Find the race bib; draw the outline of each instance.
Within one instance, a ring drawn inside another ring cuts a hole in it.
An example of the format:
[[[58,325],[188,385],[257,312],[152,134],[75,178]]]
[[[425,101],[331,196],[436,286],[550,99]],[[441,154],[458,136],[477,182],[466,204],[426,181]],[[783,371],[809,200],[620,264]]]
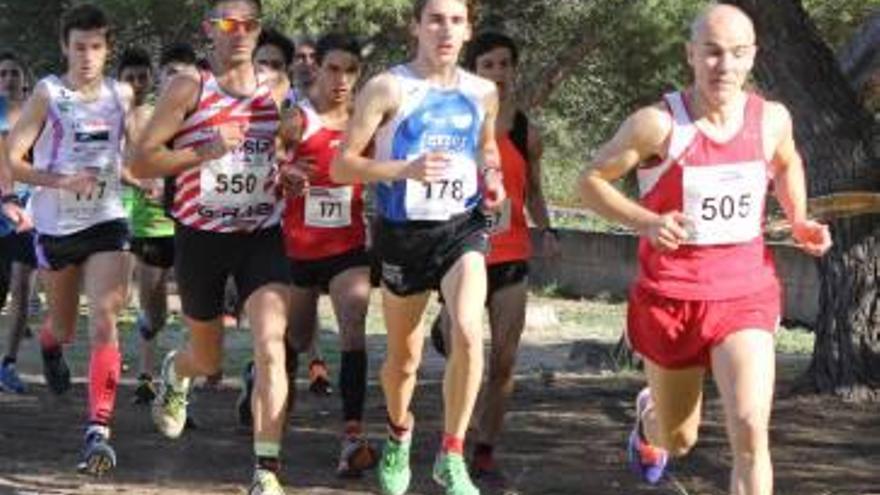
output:
[[[275,202],[274,192],[266,183],[272,173],[271,142],[267,146],[267,141],[248,138],[241,146],[220,158],[204,164],[200,175],[200,202],[203,206],[214,209],[241,209],[249,206]]]
[[[475,162],[470,158],[460,155],[452,157],[452,163],[446,177],[438,181],[428,183],[407,179],[406,186],[405,206],[408,218],[414,220],[444,221],[467,210],[467,200],[477,194],[477,167]],[[409,157],[409,161],[418,157]]]
[[[86,225],[103,211],[111,208],[112,203],[119,200],[121,186],[119,176],[115,168],[110,167],[99,170],[94,170],[97,182],[90,194],[80,194],[65,190],[60,190],[60,208],[59,221],[67,225],[61,227],[76,228]]]
[[[683,213],[688,219],[688,228],[689,238],[686,244],[699,245],[712,245],[739,244],[749,242],[762,234],[762,217],[768,179],[764,162],[755,161],[735,164],[693,167],[683,166]]]
[[[512,208],[510,199],[506,198],[499,211],[491,212],[487,214],[487,222],[490,235],[495,235],[507,232],[510,228],[511,222]]]
[[[76,171],[87,169],[93,169],[99,171],[114,167],[120,156],[119,149],[111,139],[112,131],[111,122],[98,118],[85,118],[75,121],[73,128],[73,140],[71,158]]]
[[[340,228],[350,226],[352,222],[351,209],[353,190],[352,186],[338,187],[312,187],[308,189],[305,199],[305,224],[312,227],[331,228]]]

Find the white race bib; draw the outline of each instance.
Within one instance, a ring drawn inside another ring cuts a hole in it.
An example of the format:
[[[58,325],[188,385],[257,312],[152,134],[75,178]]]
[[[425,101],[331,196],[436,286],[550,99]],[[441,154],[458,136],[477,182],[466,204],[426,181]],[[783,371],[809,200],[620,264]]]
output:
[[[689,245],[717,245],[746,243],[762,235],[762,216],[768,180],[765,163],[756,161],[732,164],[691,167],[683,166],[683,213],[688,219]]]
[[[254,152],[262,141],[249,138],[238,148],[218,159],[205,163],[202,167],[200,183],[200,202],[203,206],[214,209],[245,208],[249,206],[275,202],[274,191],[265,184],[272,173],[273,164],[268,150],[261,152]]]
[[[444,179],[430,183],[407,179],[406,186],[405,206],[408,219],[416,220],[446,221],[453,216],[464,212],[467,208],[466,201],[477,193],[477,165],[471,158],[460,155],[456,155],[452,158],[448,173]],[[418,157],[409,157],[409,161]]]
[[[97,180],[95,187],[90,194],[79,194],[63,189],[59,191],[59,202],[60,210],[58,218],[64,229],[76,229],[88,224],[106,210],[111,208],[113,202],[119,201],[121,185],[119,177],[115,168],[110,167],[95,171]]]
[[[339,187],[318,187],[310,186],[306,194],[305,201],[305,224],[312,227],[331,228],[340,228],[350,226],[352,221],[351,208],[353,193],[353,187],[349,186]]]
[[[512,204],[509,198],[506,198],[499,211],[491,212],[487,214],[487,218],[489,226],[489,231],[490,235],[500,234],[509,231],[511,224]]]

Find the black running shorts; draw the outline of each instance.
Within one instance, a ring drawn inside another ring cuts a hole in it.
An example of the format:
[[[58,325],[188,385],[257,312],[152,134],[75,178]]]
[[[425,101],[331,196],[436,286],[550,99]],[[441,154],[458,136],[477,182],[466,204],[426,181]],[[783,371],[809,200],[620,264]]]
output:
[[[201,321],[211,321],[224,313],[224,296],[227,279],[233,277],[240,301],[245,302],[251,294],[260,288],[273,283],[288,285],[289,267],[283,244],[280,228],[274,227],[247,233],[219,233],[197,230],[177,223],[175,233],[175,273],[183,311],[186,316]]]
[[[329,285],[336,276],[354,267],[370,267],[370,258],[363,247],[337,255],[324,258],[309,260],[290,260],[290,278],[293,285],[302,288],[318,288],[325,293],[329,292]]]
[[[121,219],[100,223],[76,233],[62,236],[54,236],[37,233],[35,242],[37,260],[40,268],[55,271],[73,265],[81,265],[92,255],[103,252],[128,251],[130,247],[130,232],[127,222]]]
[[[402,223],[395,223],[381,220],[377,230],[375,249],[381,263],[381,273],[382,283],[393,293],[399,296],[406,296],[438,289],[442,278],[457,261],[465,254],[472,251],[486,253],[488,249],[488,236],[485,216],[478,208],[443,222],[425,221],[413,221]]]

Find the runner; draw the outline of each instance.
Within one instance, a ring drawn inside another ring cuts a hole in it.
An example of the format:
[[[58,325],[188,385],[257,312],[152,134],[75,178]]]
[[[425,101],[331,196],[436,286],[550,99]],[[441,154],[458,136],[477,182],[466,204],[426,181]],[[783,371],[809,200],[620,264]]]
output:
[[[329,167],[344,136],[344,131],[349,119],[354,90],[361,68],[361,46],[352,36],[341,34],[328,34],[318,40],[316,47],[317,76],[311,90],[311,97],[299,101],[290,114],[290,128],[284,133],[285,145],[292,149],[294,162],[284,174],[289,189],[283,224],[287,254],[291,261],[291,306],[289,334],[294,352],[302,352],[313,347],[317,328],[317,302],[321,293],[329,293],[337,320],[341,342],[340,386],[344,423],[341,452],[337,472],[341,477],[358,477],[376,461],[377,454],[369,445],[364,434],[363,413],[367,382],[367,358],[365,336],[365,323],[370,291],[370,268],[365,246],[366,231],[363,208],[363,187],[359,184],[344,187],[329,178]],[[294,353],[287,358],[293,363],[289,367],[295,376],[297,361]]]
[[[167,216],[163,208],[164,186],[161,179],[141,179],[134,182],[139,186],[133,189],[130,211],[130,220],[133,234],[132,251],[137,257],[135,275],[138,283],[139,311],[136,327],[141,338],[141,357],[137,388],[134,393],[134,403],[149,404],[155,397],[153,374],[156,369],[154,339],[167,323],[167,286],[169,274],[174,261],[174,224]],[[153,75],[148,54],[134,52],[122,57],[119,70],[120,79],[132,85],[135,92],[134,126],[138,129],[143,128],[151,116],[154,104],[147,99],[152,88]],[[168,45],[160,54],[159,79],[159,90],[165,88],[177,73],[187,73],[196,77],[198,73],[195,67],[196,55],[192,47],[184,43]]]
[[[12,222],[5,218],[0,218],[0,249],[3,255],[0,259],[0,309],[5,305],[7,294],[11,294],[8,315],[9,326],[5,353],[0,364],[0,391],[16,393],[24,393],[26,389],[16,370],[17,357],[21,341],[31,333],[28,325],[29,301],[35,285],[36,259],[33,244],[33,229],[21,230]],[[10,127],[17,122],[27,96],[25,90],[28,79],[27,67],[11,52],[0,53],[0,135],[7,136]],[[17,195],[17,204],[26,205],[29,198],[29,191],[27,187],[17,187],[11,190]]]
[[[589,209],[640,231],[639,274],[629,297],[628,337],[634,349],[644,357],[648,386],[636,398],[636,422],[628,444],[630,464],[650,484],[660,481],[669,456],[681,457],[695,445],[700,419],[705,368],[710,367],[722,400],[733,459],[731,494],[772,494],[773,481],[768,434],[775,373],[774,334],[780,319],[780,288],[771,257],[762,237],[765,196],[770,183],[791,224],[793,238],[804,251],[820,257],[832,245],[827,227],[807,219],[804,169],[793,139],[791,118],[785,107],[742,89],[754,64],[756,38],[751,20],[737,7],[716,4],[707,8],[693,24],[687,55],[695,80],[687,90],[667,94],[660,103],[637,110],[623,125],[611,141],[601,148],[582,176],[581,189]],[[641,196],[638,203],[626,198],[609,183],[636,168]]]
[[[127,130],[126,117],[132,102],[132,92],[129,86],[103,77],[103,71],[110,48],[108,20],[102,10],[84,3],[70,9],[62,16],[60,37],[68,68],[63,76],[50,75],[38,83],[9,136],[11,165],[17,179],[35,186],[31,203],[36,233],[37,258],[46,283],[52,325],[43,328],[40,337],[46,381],[52,391],[59,394],[70,388],[70,372],[63,356],[62,345],[73,341],[76,329],[81,285],[88,301],[91,353],[89,369],[89,417],[80,469],[91,474],[100,475],[116,466],[116,456],[108,440],[121,364],[116,321],[126,299],[129,265],[129,233],[121,200],[122,148]],[[32,164],[26,157],[33,146]]]
[[[546,257],[559,255],[556,233],[551,227],[541,185],[541,167],[542,143],[538,131],[529,124],[527,116],[517,108],[514,88],[519,52],[513,40],[506,35],[486,31],[469,43],[465,59],[467,69],[496,83],[500,101],[499,115],[496,120],[496,139],[500,153],[505,189],[510,199],[495,217],[487,260],[488,292],[486,301],[492,337],[487,383],[482,390],[477,409],[479,413],[476,423],[477,440],[469,466],[473,476],[493,488],[504,488],[506,481],[494,458],[494,452],[502,427],[507,404],[513,392],[514,384],[513,376],[519,344],[525,322],[528,264],[532,249],[525,213],[526,209],[541,234],[541,254]],[[432,329],[432,339],[438,351],[445,355],[445,337],[449,329],[449,317],[444,305]]]
[[[288,38],[274,29],[264,29],[258,41],[258,47],[254,55],[254,62],[258,69],[258,73],[271,88],[277,101],[283,101],[282,105],[292,105],[301,100],[307,98],[306,92],[293,88],[288,76],[294,60],[298,55],[301,64],[305,64],[307,68],[299,67],[311,88],[314,80],[314,75],[307,67],[314,69],[315,44],[312,44],[298,50]],[[329,370],[319,350],[316,339],[312,339],[307,351],[310,359],[308,369],[310,385],[309,391],[319,396],[332,395],[332,387],[329,377]],[[250,424],[247,405],[250,397],[250,386],[252,382],[253,368],[250,362],[243,372],[244,383],[249,386],[243,388],[243,392],[239,398],[239,418],[241,424]],[[288,368],[293,374],[289,378],[295,381],[295,363],[289,361]],[[319,321],[314,318],[315,332],[319,331]],[[292,352],[288,347],[288,353]],[[296,390],[292,387],[291,392]]]
[[[256,376],[253,404],[253,438],[256,461],[250,495],[283,494],[278,477],[287,388],[284,341],[288,310],[287,265],[279,223],[281,202],[276,194],[275,140],[280,118],[269,88],[259,85],[251,58],[260,32],[261,1],[257,0],[212,0],[203,26],[213,45],[213,72],[204,72],[198,77],[180,75],[172,81],[160,97],[152,117],[136,145],[131,169],[140,177],[175,176],[171,213],[175,220],[175,270],[184,316],[190,331],[190,342],[184,350],[170,352],[163,363],[158,394],[153,403],[153,418],[159,430],[168,438],[180,437],[186,422],[188,388],[193,377],[212,375],[221,369],[223,300],[226,278],[233,276],[253,333]],[[173,150],[165,146],[173,141]]]
[[[291,99],[295,102],[307,96],[317,76],[316,51],[316,44],[313,38],[307,36],[303,36],[296,39],[293,61],[290,69],[291,77],[293,84]]]
[[[493,211],[499,209],[505,198],[494,131],[499,102],[494,84],[456,67],[462,44],[470,38],[472,9],[465,0],[417,0],[414,5],[412,31],[419,41],[415,59],[372,78],[358,98],[342,152],[332,168],[331,178],[338,183],[377,182],[378,222],[376,248],[382,264],[383,307],[388,333],[388,352],[381,376],[387,404],[390,438],[385,444],[379,467],[379,484],[384,494],[405,494],[411,479],[409,461],[414,418],[410,410],[423,343],[420,321],[432,289],[440,289],[451,313],[451,352],[444,379],[444,433],[441,450],[434,463],[434,478],[450,494],[479,494],[469,478],[463,456],[464,438],[479,388],[483,365],[482,316],[486,292],[485,254],[488,238],[482,205]],[[375,160],[362,156],[375,138]]]

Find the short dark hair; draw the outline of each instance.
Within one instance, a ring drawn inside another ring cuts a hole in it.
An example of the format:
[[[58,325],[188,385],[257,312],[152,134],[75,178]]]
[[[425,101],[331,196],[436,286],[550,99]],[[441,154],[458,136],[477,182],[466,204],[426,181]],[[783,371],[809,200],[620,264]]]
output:
[[[152,70],[152,63],[150,55],[147,51],[141,48],[135,47],[125,50],[120,57],[117,67],[117,75],[120,77],[124,69],[132,67],[145,67]]]
[[[476,71],[476,66],[477,58],[497,48],[506,48],[510,51],[512,60],[514,67],[519,63],[519,50],[514,40],[503,33],[489,31],[478,34],[467,46],[465,56],[465,68],[471,71]]]
[[[61,18],[60,31],[62,38],[62,42],[67,45],[71,31],[75,30],[86,31],[102,29],[106,29],[107,42],[111,42],[111,36],[109,19],[103,10],[94,5],[86,3],[75,6],[65,11]]]
[[[258,49],[265,45],[270,45],[278,48],[281,52],[286,65],[290,65],[293,60],[295,49],[293,41],[278,30],[270,27],[267,27],[262,30],[257,42],[256,48]]]
[[[300,47],[304,46],[308,46],[314,48],[316,47],[317,43],[314,37],[307,35],[303,35],[295,37],[295,46]]]
[[[10,61],[14,63],[19,66],[22,71],[26,71],[26,65],[18,55],[11,51],[5,50],[0,52],[0,63]]]
[[[159,66],[162,67],[172,63],[179,63],[196,66],[197,61],[197,55],[192,45],[186,42],[174,42],[164,47],[160,53]]]
[[[247,2],[251,4],[256,8],[258,16],[262,15],[262,0],[209,0],[208,5],[209,6],[208,13],[212,13],[217,6],[223,3],[229,3],[235,1],[243,1]]]
[[[412,13],[413,17],[417,22],[420,21],[424,10],[430,0],[414,0],[413,5],[413,11]],[[472,23],[475,18],[477,6],[475,0],[458,0],[466,5],[468,13],[468,18]]]
[[[329,52],[334,50],[346,52],[354,56],[360,61],[363,56],[363,47],[356,37],[350,34],[342,33],[328,33],[320,38],[315,47],[315,58],[318,65],[322,64],[325,57]]]

